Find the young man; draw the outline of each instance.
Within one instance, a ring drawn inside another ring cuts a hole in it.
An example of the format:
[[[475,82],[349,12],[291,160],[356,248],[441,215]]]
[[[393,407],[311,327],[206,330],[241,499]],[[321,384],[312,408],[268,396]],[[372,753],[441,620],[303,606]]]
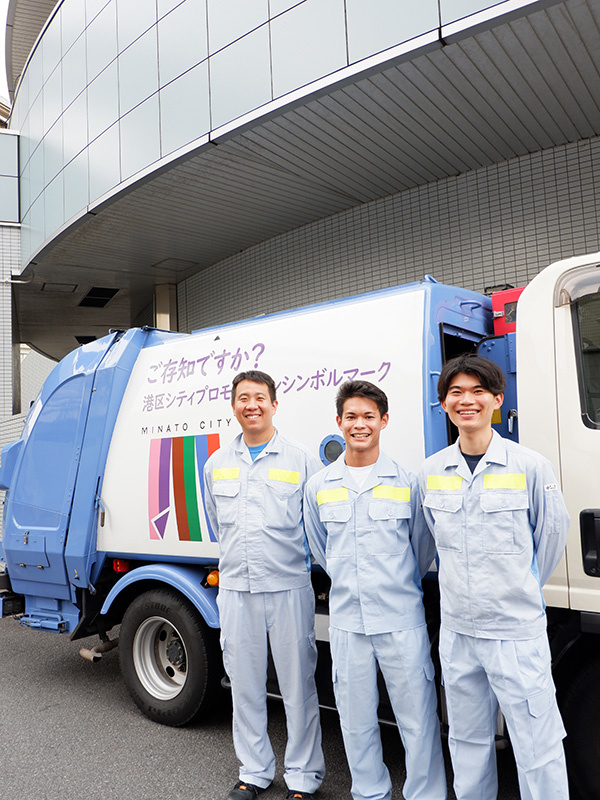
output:
[[[322,751],[318,701],[315,685],[316,648],[314,633],[314,600],[302,515],[304,482],[322,466],[302,445],[287,439],[274,429],[273,418],[277,408],[275,384],[269,375],[255,370],[237,374],[232,385],[232,409],[243,431],[230,445],[215,452],[205,465],[206,513],[218,536],[220,548],[220,585],[218,599],[224,665],[231,682],[233,703],[233,734],[236,753],[241,763],[238,781],[227,800],[252,800],[273,781],[276,760],[267,733],[266,682],[268,643],[271,649],[286,713],[288,735],[284,777],[289,790],[287,798],[309,799],[320,786],[325,770]]]
[[[364,380],[343,383],[337,395],[337,421],[347,448],[335,462],[309,479],[305,492],[305,527],[314,557],[331,577],[330,604],[330,640],[334,674],[334,688],[346,753],[352,777],[353,800],[390,800],[392,789],[389,773],[383,761],[378,719],[377,666],[384,677],[405,750],[407,777],[402,791],[406,800],[445,800],[446,781],[437,714],[434,674],[422,600],[421,578],[431,564],[435,552],[420,509],[416,478],[379,450],[380,433],[388,424],[388,400],[378,387]]]
[[[425,515],[438,547],[441,600],[440,652],[450,726],[450,748],[454,769],[454,786],[457,800],[496,800],[497,779],[494,743],[498,705],[505,716],[517,765],[522,800],[564,800],[569,796],[562,741],[565,733],[556,702],[552,678],[542,588],[559,562],[564,549],[569,520],[551,464],[539,454],[500,437],[492,428],[492,413],[502,405],[505,379],[501,370],[487,359],[465,354],[448,362],[442,370],[437,388],[442,406],[459,431],[459,441],[426,460],[419,477]]]

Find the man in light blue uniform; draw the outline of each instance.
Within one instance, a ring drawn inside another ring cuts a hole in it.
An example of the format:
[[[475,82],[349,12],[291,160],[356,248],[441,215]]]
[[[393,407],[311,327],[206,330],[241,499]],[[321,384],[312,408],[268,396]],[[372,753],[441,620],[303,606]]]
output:
[[[233,703],[233,734],[236,753],[241,763],[238,781],[227,800],[253,800],[275,777],[275,759],[267,731],[266,684],[268,648],[269,643],[286,712],[288,737],[284,776],[288,789],[287,798],[310,799],[321,784],[325,773],[317,695],[314,678],[317,654],[314,631],[314,596],[310,576],[310,563],[303,525],[303,489],[308,477],[321,468],[320,462],[302,445],[287,439],[275,430],[272,419],[277,407],[275,385],[270,375],[252,370],[235,376],[232,388],[232,409],[243,431],[230,445],[215,452],[205,464],[206,513],[220,544],[218,603],[224,664],[231,682]]]
[[[305,492],[305,527],[313,555],[330,576],[330,638],[334,675],[334,689],[351,776],[353,800],[391,800],[392,787],[389,773],[383,761],[378,719],[377,666],[383,674],[406,754],[406,780],[402,791],[405,800],[445,800],[447,792],[436,706],[434,674],[422,600],[421,578],[432,562],[434,548],[420,509],[416,478],[379,450],[380,431],[388,425],[388,398],[377,386],[365,381],[343,382],[337,397],[337,421],[346,442],[346,453],[309,480]]]
[[[455,773],[454,786],[457,800],[495,800],[498,792],[494,739],[499,705],[505,717],[517,765],[522,800],[567,800],[568,790],[563,743],[565,732],[555,699],[542,588],[556,567],[564,550],[569,520],[553,469],[548,461],[539,454],[499,436],[491,427],[492,415],[502,405],[505,379],[501,370],[489,360],[468,354],[449,361],[443,368],[437,388],[442,406],[459,431],[459,441],[427,459],[419,476],[425,516],[436,541],[439,558],[441,616],[440,653],[450,726],[450,749]]]

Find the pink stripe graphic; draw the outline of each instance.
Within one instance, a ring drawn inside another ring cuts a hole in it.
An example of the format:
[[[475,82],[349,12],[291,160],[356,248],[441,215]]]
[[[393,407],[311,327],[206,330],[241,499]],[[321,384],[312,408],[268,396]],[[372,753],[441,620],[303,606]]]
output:
[[[149,520],[150,538],[156,540],[161,538],[154,524],[154,520],[158,515],[160,511],[159,506],[159,472],[161,449],[161,439],[153,439],[150,444],[150,448],[148,478],[148,506]]]

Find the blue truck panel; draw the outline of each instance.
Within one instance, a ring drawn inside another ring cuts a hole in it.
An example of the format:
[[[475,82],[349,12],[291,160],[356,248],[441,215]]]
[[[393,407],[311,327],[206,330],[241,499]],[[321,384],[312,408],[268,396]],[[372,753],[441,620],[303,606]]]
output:
[[[437,383],[444,362],[453,352],[447,353],[447,346],[450,341],[456,351],[473,349],[482,338],[490,335],[493,327],[492,306],[490,299],[478,293],[440,284],[427,276],[423,284],[426,290],[425,318],[423,329],[424,344],[423,349],[423,379],[425,452],[427,456],[448,445],[448,432],[446,416],[437,397]]]
[[[5,509],[3,546],[12,589],[25,596],[24,624],[63,632],[72,631],[79,614],[75,605],[75,581],[68,580],[67,559],[71,542],[75,553],[89,550],[93,532],[93,521],[82,525],[82,517],[93,515],[97,474],[90,492],[90,461],[101,461],[101,443],[105,442],[104,459],[126,382],[127,359],[120,359],[121,383],[98,395],[95,385],[97,372],[105,356],[120,338],[119,334],[112,334],[69,355],[58,364],[47,380],[28,417],[19,447],[11,447],[7,464],[0,477],[11,498]],[[133,331],[124,337],[123,351],[130,340],[136,341],[136,356],[141,345],[142,331]],[[88,587],[87,562],[83,566],[84,585]],[[83,574],[74,565],[73,576]],[[129,358],[129,372],[134,360]]]
[[[116,341],[104,360],[98,366],[95,373],[93,391],[89,406],[86,431],[83,441],[79,470],[70,523],[70,535],[67,540],[65,550],[65,559],[68,577],[73,586],[93,590],[93,584],[103,566],[103,558],[97,558],[95,543],[98,511],[98,503],[107,455],[114,426],[131,371],[139,353],[148,338],[148,330],[132,329]]]
[[[516,332],[510,332],[503,335],[484,339],[478,344],[478,353],[497,364],[505,373],[507,383],[504,395],[504,401],[500,413],[500,420],[494,423],[494,427],[500,435],[514,441],[518,441],[518,427],[516,369]]]
[[[172,564],[152,564],[139,567],[125,574],[112,588],[108,594],[101,610],[101,614],[107,614],[118,596],[131,585],[149,582],[163,584],[173,587],[190,600],[201,613],[206,623],[212,628],[219,628],[219,622],[218,611],[216,601],[217,591],[216,587],[203,587],[202,583],[206,574],[206,570],[198,567]]]

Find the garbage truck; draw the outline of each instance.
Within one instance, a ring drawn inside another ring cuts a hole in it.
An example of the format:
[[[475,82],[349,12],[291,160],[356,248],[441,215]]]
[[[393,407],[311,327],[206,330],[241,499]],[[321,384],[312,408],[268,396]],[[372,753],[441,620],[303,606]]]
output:
[[[500,434],[541,452],[554,464],[572,520],[565,555],[544,590],[557,691],[568,734],[567,743],[571,775],[584,798],[597,798],[600,764],[600,253],[557,262],[544,269],[522,290],[508,290],[489,296],[436,282],[429,276],[418,282],[184,334],[147,328],[116,331],[71,353],[55,366],[29,412],[20,438],[2,449],[0,465],[0,487],[6,491],[3,518],[3,569],[0,575],[0,616],[14,615],[23,626],[70,636],[74,640],[98,635],[98,644],[82,652],[93,661],[118,642],[122,675],[133,700],[147,717],[167,725],[182,725],[203,714],[217,696],[223,673],[218,640],[217,581],[219,546],[203,508],[203,466],[208,456],[238,434],[231,406],[231,380],[238,372],[257,368],[274,376],[278,393],[277,427],[313,450],[325,465],[340,456],[344,446],[335,422],[335,395],[342,381],[363,378],[382,386],[391,405],[384,449],[415,471],[426,456],[449,444],[456,435],[437,399],[437,380],[445,359],[464,352],[477,352],[501,365],[508,378],[505,400],[494,424]],[[313,573],[318,604],[315,626],[321,650],[327,650],[327,576]]]

